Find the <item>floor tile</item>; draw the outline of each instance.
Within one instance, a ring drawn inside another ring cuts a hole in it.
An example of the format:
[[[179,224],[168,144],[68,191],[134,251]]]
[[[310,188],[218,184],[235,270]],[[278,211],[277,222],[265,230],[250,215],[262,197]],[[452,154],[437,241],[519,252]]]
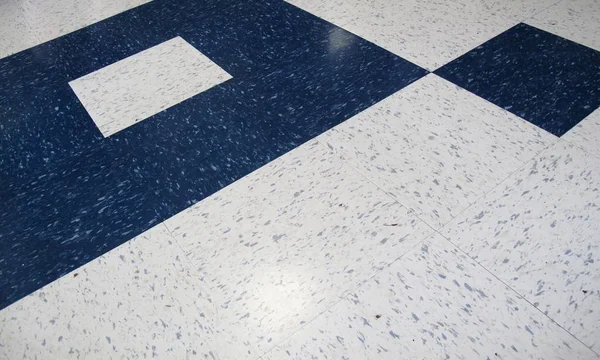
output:
[[[599,92],[598,4],[589,0],[402,0],[275,0],[0,0],[0,359],[283,359],[287,358],[398,359],[596,359],[600,353],[599,296],[597,172],[600,164]]]
[[[0,307],[4,307],[205,198],[242,177],[347,119],[426,74],[424,70],[362,39],[283,2],[239,2],[215,6],[209,1],[199,4],[178,0],[174,3],[154,1],[0,61],[0,117],[4,119],[0,136],[0,202],[12,205],[0,208],[0,240],[15,247],[10,254],[0,252],[0,262],[5,261],[7,276],[0,276]],[[230,74],[233,78],[106,138],[99,131],[67,83],[179,35]],[[47,250],[40,238],[52,244],[55,256],[33,256]]]
[[[560,138],[585,149],[596,156],[600,157],[600,110],[597,109],[568,132]]]
[[[438,75],[468,90],[550,132],[557,136],[561,136],[592,112],[600,105],[600,52],[530,26],[525,24],[519,24],[436,71]]]
[[[421,1],[414,0],[401,2],[397,1],[377,0],[364,1],[356,0],[332,3],[315,2],[314,0],[290,0],[289,2],[362,37],[414,63],[431,71],[436,69],[516,24],[521,20],[556,2],[556,0],[520,1],[499,2],[466,0],[460,1],[439,1],[435,0]]]
[[[375,2],[371,0],[369,1],[356,1],[336,0],[324,2],[317,0],[284,0],[287,2],[301,9],[326,20],[340,27],[344,28],[351,21],[355,20],[360,17],[365,15],[369,15],[374,12]]]
[[[23,11],[32,31],[38,36],[39,44],[69,33],[90,25],[148,2],[151,0],[37,0],[13,0]],[[22,46],[20,50],[24,50],[32,45],[27,46]]]
[[[179,103],[227,80],[232,77],[208,58],[179,36],[72,81],[69,84],[103,135],[107,137],[174,105]]]
[[[328,149],[316,141],[300,147],[165,222],[208,286],[212,302],[219,306],[221,319],[226,316],[235,326],[231,327],[244,343],[266,351],[338,301],[340,296],[355,288],[375,272],[406,252],[432,232],[430,228],[353,170],[339,161]]]
[[[285,93],[287,89],[275,81],[281,81],[295,90],[306,84],[305,92],[317,92],[322,86],[316,86],[313,82],[331,82],[327,97],[320,96],[323,101],[332,98],[327,110],[341,113],[329,117],[339,119],[347,108],[362,104],[361,109],[397,90],[425,74],[424,70],[359,38],[284,3],[263,4],[243,3],[207,14],[186,3],[187,7],[181,6],[166,20],[157,15],[171,10],[168,2],[152,2],[121,15],[113,17],[22,53],[20,58],[8,61],[0,66],[0,82],[7,85],[0,90],[0,116],[6,119],[5,133],[1,138],[3,148],[10,149],[1,154],[0,165],[3,180],[6,175],[42,168],[57,159],[84,151],[104,140],[94,125],[78,120],[87,116],[83,108],[66,83],[180,35],[186,40],[236,79],[236,98],[226,100],[221,108],[240,106],[236,100],[244,96],[257,96],[256,108],[273,106],[294,96],[300,98],[306,94]],[[252,88],[267,83],[273,87],[265,91],[278,92],[278,98],[260,97]],[[152,27],[144,26],[158,18],[162,20]],[[369,86],[357,88],[349,85],[357,82]],[[184,119],[172,122],[171,128],[177,127]],[[335,106],[331,106],[336,97],[342,100]],[[288,121],[299,121],[292,113]],[[339,47],[341,36],[347,46]],[[248,88],[240,88],[243,80]],[[206,118],[195,124],[207,123]],[[248,82],[248,76],[257,80]]]
[[[596,359],[595,354],[555,324],[440,236],[435,235],[370,280],[360,288],[266,355],[264,359],[405,359],[589,359]]]
[[[600,196],[597,191],[600,186],[600,159],[569,143],[563,141],[541,154],[471,207],[469,211],[457,218],[442,232],[449,240],[462,249],[564,328],[596,351],[600,345],[600,314],[597,310],[600,305],[600,245],[597,240],[600,229]]]
[[[40,42],[36,33],[32,31],[23,11],[11,0],[0,2],[0,59],[13,54],[29,47],[36,45]]]
[[[559,36],[563,37],[594,49],[600,51],[600,36],[598,36],[598,25],[600,22],[600,3],[595,0],[578,0],[576,1],[560,1],[555,5],[527,20],[526,23]]]
[[[227,359],[252,358],[230,334],[222,332],[219,310],[210,300],[210,295],[189,265],[186,257],[162,224],[139,236],[116,249],[76,270],[0,312],[0,359],[77,359],[138,358],[179,359],[196,358]]]
[[[435,228],[439,228],[492,188],[523,163],[551,144],[556,138],[542,130],[466,91],[434,75],[429,75],[398,92],[322,135],[323,140],[353,167],[397,199],[400,203],[413,210],[426,222]]]

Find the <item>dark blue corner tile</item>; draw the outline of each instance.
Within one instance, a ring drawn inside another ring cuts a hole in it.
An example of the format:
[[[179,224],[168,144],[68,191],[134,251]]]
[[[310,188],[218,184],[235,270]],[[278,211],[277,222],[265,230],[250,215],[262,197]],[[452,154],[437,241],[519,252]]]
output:
[[[434,73],[515,114],[557,136],[561,136],[600,106],[600,52],[525,24],[521,23],[439,69]]]

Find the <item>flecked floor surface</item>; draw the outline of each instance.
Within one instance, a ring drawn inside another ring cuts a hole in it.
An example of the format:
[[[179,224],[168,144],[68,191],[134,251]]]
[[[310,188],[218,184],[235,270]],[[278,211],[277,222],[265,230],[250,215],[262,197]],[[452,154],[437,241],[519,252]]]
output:
[[[271,0],[126,0],[7,0],[0,3],[0,225],[0,359],[563,359],[600,359],[600,3],[596,0],[421,1],[411,0]]]

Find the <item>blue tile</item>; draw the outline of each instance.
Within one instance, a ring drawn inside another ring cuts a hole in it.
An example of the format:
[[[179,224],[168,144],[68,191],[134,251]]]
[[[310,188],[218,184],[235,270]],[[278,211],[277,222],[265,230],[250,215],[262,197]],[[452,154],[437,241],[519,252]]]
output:
[[[0,192],[0,309],[133,237],[352,116],[425,75],[426,71],[362,39],[283,2],[209,1],[198,4],[192,1],[179,0],[166,2],[155,1],[36,47],[0,60],[0,180],[3,186]],[[232,79],[104,139],[70,88],[67,82],[176,36],[181,36],[232,75]]]
[[[557,136],[561,136],[600,106],[600,52],[525,24],[519,24],[512,28],[437,70],[436,74],[511,112]]]

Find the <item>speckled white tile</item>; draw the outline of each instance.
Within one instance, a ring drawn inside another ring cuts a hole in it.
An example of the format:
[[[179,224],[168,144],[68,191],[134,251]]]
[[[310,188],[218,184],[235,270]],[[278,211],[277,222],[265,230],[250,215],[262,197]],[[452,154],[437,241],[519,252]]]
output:
[[[462,89],[431,74],[359,114],[321,136],[323,140],[353,167],[397,199],[400,203],[413,210],[429,225],[439,228],[492,188],[523,163],[556,140],[556,137]]]
[[[36,45],[40,42],[36,33],[31,30],[23,11],[10,0],[0,1],[0,59],[18,52],[26,48]]]
[[[600,1],[596,0],[564,0],[531,18],[524,22],[528,24],[600,51]]]
[[[549,359],[596,359],[595,354],[555,324],[440,236],[436,235],[408,253],[304,328],[264,356],[264,360],[297,359]]]
[[[490,14],[489,10],[483,2],[477,1],[468,1],[464,3],[437,1],[420,1],[398,2],[379,1],[376,7],[376,14],[369,16],[361,16],[345,24],[346,29],[420,66],[432,71],[472,49],[516,24],[514,20]]]
[[[32,31],[35,32],[39,39],[39,44],[82,28],[150,1],[151,0],[14,0],[18,6],[22,9],[30,25]],[[21,50],[31,46],[24,46]]]
[[[324,1],[320,0],[284,0],[287,2],[301,9],[324,19],[342,28],[349,22],[361,16],[364,16],[373,12],[375,4],[372,0],[353,1],[341,0]]]
[[[368,1],[354,0],[333,3],[325,2],[318,4],[312,0],[289,0],[293,4],[364,38],[428,70],[434,70],[508,29],[528,17],[556,2],[558,0],[543,0],[527,1],[515,0],[505,1],[457,0],[453,1],[431,0],[414,0],[404,1],[372,0]]]
[[[254,358],[235,338],[221,327],[219,312],[196,273],[191,269],[183,253],[163,225],[159,225],[128,242],[8,307],[0,312],[0,359],[133,359],[144,358],[167,359],[231,359]]]
[[[219,308],[222,321],[239,321],[238,326],[231,328],[242,341],[264,352],[324,311],[342,296],[414,246],[432,232],[430,228],[356,172],[344,164],[318,142],[311,142],[296,149],[189,209],[168,220],[166,224],[208,285],[212,300]]]
[[[70,82],[69,84],[97,126],[105,137],[109,136],[225,81],[231,78],[229,74],[180,37],[176,37],[153,47]]]
[[[600,159],[567,142],[561,141],[537,157],[471,207],[469,211],[454,220],[442,233],[453,242],[554,320],[589,346],[598,351],[600,346],[600,245],[597,238],[600,231]]]
[[[600,158],[600,109],[599,108],[561,137],[561,140],[565,140],[581,147]]]

